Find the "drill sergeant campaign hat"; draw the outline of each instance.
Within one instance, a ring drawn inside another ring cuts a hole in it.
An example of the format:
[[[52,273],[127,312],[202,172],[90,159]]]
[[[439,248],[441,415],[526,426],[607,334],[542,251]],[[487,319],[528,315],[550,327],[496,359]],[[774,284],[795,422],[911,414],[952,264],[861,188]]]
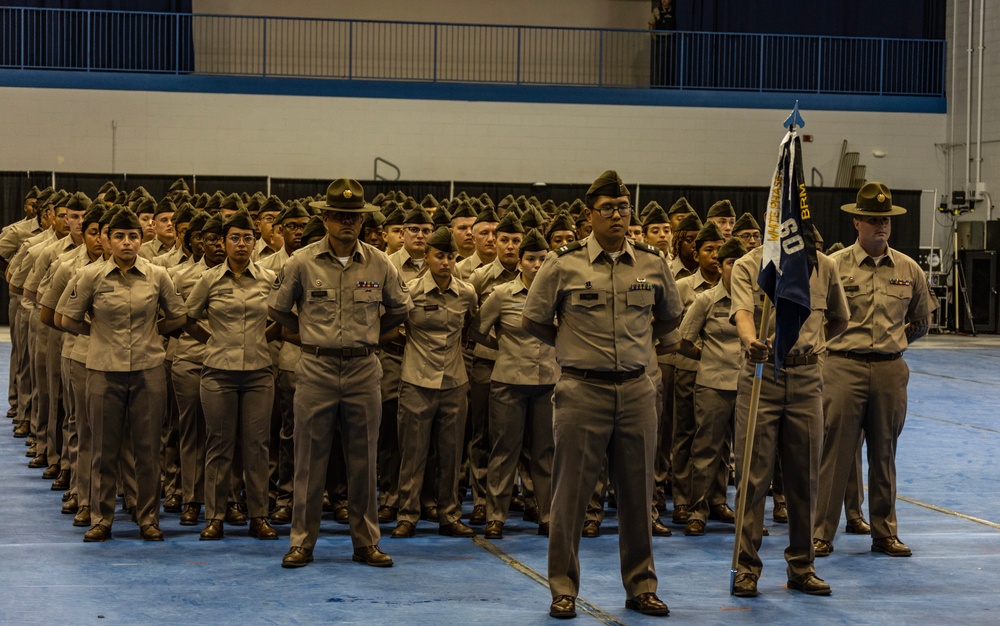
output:
[[[335,180],[328,186],[325,199],[308,203],[310,206],[320,210],[353,213],[375,212],[379,207],[366,203],[364,197],[364,190],[361,184],[354,179],[342,178]]]
[[[441,226],[431,234],[426,243],[427,247],[432,247],[447,253],[454,253],[459,250],[449,227]]]
[[[736,217],[735,211],[731,203],[727,198],[716,202],[710,207],[706,218],[721,217]]]
[[[549,246],[546,240],[541,234],[538,229],[531,228],[524,237],[521,242],[519,248],[519,252],[522,257],[525,252],[539,252],[549,250]]]
[[[719,249],[717,258],[720,264],[726,259],[738,259],[747,254],[747,250],[739,239],[735,237],[732,237],[725,242]]]
[[[856,202],[842,205],[841,210],[854,215],[865,217],[881,217],[906,214],[906,208],[893,205],[891,192],[887,186],[880,182],[869,182],[860,188],[856,197]]]

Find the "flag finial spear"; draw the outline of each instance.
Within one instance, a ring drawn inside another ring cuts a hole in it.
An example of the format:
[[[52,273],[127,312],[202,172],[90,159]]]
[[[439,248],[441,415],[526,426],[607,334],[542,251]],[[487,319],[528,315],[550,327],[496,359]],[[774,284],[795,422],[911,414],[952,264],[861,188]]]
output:
[[[799,109],[799,102],[797,99],[792,111],[788,118],[784,121],[783,125],[790,131],[794,131],[798,127],[804,127],[805,123],[800,114]]]

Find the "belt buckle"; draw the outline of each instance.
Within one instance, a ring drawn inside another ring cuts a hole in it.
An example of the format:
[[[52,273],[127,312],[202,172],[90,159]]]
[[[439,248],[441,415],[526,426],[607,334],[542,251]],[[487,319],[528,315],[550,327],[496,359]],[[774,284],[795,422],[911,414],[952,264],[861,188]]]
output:
[[[316,346],[312,346],[311,354],[316,357],[320,357],[321,347],[317,345]]]

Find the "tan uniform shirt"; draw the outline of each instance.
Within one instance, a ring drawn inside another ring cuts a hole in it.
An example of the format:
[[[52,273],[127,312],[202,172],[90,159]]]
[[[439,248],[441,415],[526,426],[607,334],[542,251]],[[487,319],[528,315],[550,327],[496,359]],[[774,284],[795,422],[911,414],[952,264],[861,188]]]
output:
[[[451,389],[466,384],[469,380],[461,352],[463,330],[478,310],[475,290],[467,283],[453,277],[447,289],[441,292],[430,273],[412,280],[407,285],[414,307],[407,322],[407,340],[402,360],[401,380],[412,385],[435,389]]]
[[[833,262],[824,253],[817,253],[818,266],[809,278],[812,312],[801,328],[798,339],[789,352],[790,356],[820,354],[825,351],[825,335],[824,326],[827,320],[842,321],[849,319],[849,312],[845,296]],[[765,295],[758,285],[757,280],[764,247],[758,247],[737,261],[733,269],[730,320],[734,321],[735,312],[741,310],[752,311],[758,329],[760,324],[763,303]],[[775,316],[771,315],[766,337],[773,341],[774,335]]]
[[[737,376],[743,360],[741,345],[736,327],[730,320],[731,298],[721,281],[712,288],[697,295],[685,313],[680,329],[681,338],[701,346],[701,355],[695,384],[715,389],[733,391],[737,390]]]
[[[275,277],[275,273],[260,268],[252,261],[239,276],[231,269],[227,260],[203,273],[192,289],[186,301],[189,317],[196,319],[207,318],[210,334],[203,363],[207,367],[223,370],[252,371],[270,367],[272,362],[265,335],[267,320],[267,299]]]
[[[476,291],[480,306],[497,286],[514,280],[519,274],[518,270],[507,270],[498,258],[489,264],[481,266],[473,271],[468,281]],[[473,349],[473,356],[494,361],[499,357],[497,351],[477,343]]]
[[[39,305],[55,311],[61,297],[70,281],[79,268],[89,265],[91,261],[85,246],[80,246],[61,255],[52,265],[52,269],[43,280],[38,289]],[[70,333],[65,333],[61,354],[62,358],[71,358],[76,341],[82,339],[89,340],[88,336],[77,336]]]
[[[385,254],[359,240],[346,265],[342,265],[331,249],[328,238],[324,238],[296,252],[284,266],[276,279],[269,298],[269,305],[278,311],[289,312],[297,306],[299,315],[300,337],[303,344],[331,348],[376,347],[379,337],[380,304],[388,314],[405,314],[414,307],[404,284]]]
[[[415,278],[423,276],[426,271],[426,264],[422,263],[418,265],[412,258],[405,248],[401,248],[389,256],[390,261],[399,273],[404,283],[408,283]]]
[[[41,233],[42,229],[36,217],[16,222],[4,228],[0,237],[0,257],[8,261],[10,261],[18,251],[23,243],[25,241],[34,235]]]
[[[521,325],[521,318],[528,292],[523,280],[519,277],[496,286],[480,307],[477,330],[486,336],[495,329],[499,347],[498,355],[491,379],[496,382],[513,385],[551,385],[557,382],[560,374],[555,355],[555,348],[543,343],[525,331]]]
[[[163,342],[156,328],[158,309],[162,309],[168,319],[175,319],[185,315],[186,310],[165,269],[151,264],[141,257],[124,273],[116,265],[113,258],[86,266],[79,271],[79,277],[74,290],[67,293],[58,305],[57,312],[75,321],[83,321],[88,312],[91,317],[91,345],[86,364],[88,369],[109,372],[139,371],[163,365],[165,353]]]
[[[168,273],[175,286],[176,290],[182,299],[186,301],[194,286],[199,280],[202,275],[210,269],[203,258],[196,263],[191,263],[189,258],[185,263],[169,268]],[[198,341],[186,333],[182,333],[176,340],[174,348],[173,361],[187,361],[203,365],[206,349],[205,344]]]
[[[152,239],[152,240],[142,244],[139,249],[139,256],[148,260],[160,255],[168,253],[174,246],[169,246],[157,238]]]
[[[707,281],[699,268],[695,273],[676,280],[678,292],[684,307],[682,315],[686,316],[689,308],[696,296],[711,289],[712,285]],[[665,362],[672,364],[678,369],[689,371],[699,371],[699,362],[688,358],[678,353],[667,355]],[[682,337],[677,329],[665,337],[663,342],[669,344],[678,343]],[[695,342],[700,348],[700,340]]]
[[[37,293],[42,282],[50,270],[53,263],[58,257],[66,252],[74,250],[77,246],[69,235],[60,239],[51,242],[40,250],[34,260],[23,284],[23,289]]]
[[[477,252],[474,252],[471,256],[463,260],[456,264],[454,273],[463,280],[467,280],[472,275],[473,271],[480,267],[484,264]]]
[[[830,257],[836,266],[845,292],[850,310],[850,318],[846,331],[832,340],[828,346],[829,350],[863,352],[896,353],[904,351],[908,345],[904,325],[911,320],[919,320],[931,314],[937,306],[931,295],[924,271],[911,258],[891,248],[887,248],[887,255],[876,268],[873,260],[857,242],[852,246],[836,252]]]
[[[11,275],[10,284],[15,287],[22,289],[29,274],[34,267],[39,254],[50,243],[56,240],[56,234],[51,228],[28,239],[11,261],[9,270]]]
[[[174,247],[167,252],[149,259],[152,264],[167,268],[173,267],[185,260],[183,249],[181,248]]]
[[[589,370],[628,372],[647,368],[652,357],[652,323],[654,319],[665,321],[681,315],[682,307],[676,287],[663,256],[656,248],[642,244],[637,245],[626,239],[622,254],[615,260],[603,250],[593,236],[577,244],[571,244],[543,263],[529,291],[523,313],[524,317],[537,323],[552,325],[558,313],[559,323],[556,339],[556,357],[560,366]]]

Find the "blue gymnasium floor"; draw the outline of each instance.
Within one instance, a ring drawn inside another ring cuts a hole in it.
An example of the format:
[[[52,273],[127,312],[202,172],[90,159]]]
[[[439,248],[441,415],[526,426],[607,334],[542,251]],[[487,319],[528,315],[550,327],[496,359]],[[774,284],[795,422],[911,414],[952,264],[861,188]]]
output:
[[[288,526],[278,527],[282,540],[264,543],[247,537],[245,527],[228,527],[222,542],[198,542],[199,527],[180,527],[176,513],[161,516],[166,542],[151,545],[138,540],[138,529],[121,514],[112,542],[86,545],[68,515],[60,515],[60,496],[25,463],[23,440],[10,438],[7,422],[0,434],[0,490],[4,511],[0,546],[0,624],[160,624],[177,620],[201,623],[530,624],[557,623],[546,615],[550,597],[544,583],[547,541],[515,513],[509,521],[505,540],[493,542],[438,537],[435,527],[421,521],[415,540],[383,539],[381,546],[395,558],[396,566],[385,571],[352,563],[347,526],[325,520],[314,564],[299,570],[283,570],[278,563],[288,547]],[[667,623],[730,624],[1000,624],[1000,499],[997,488],[1000,427],[996,407],[1000,400],[1000,337],[930,336],[910,350],[910,412],[898,451],[900,537],[915,551],[911,559],[897,559],[869,553],[869,537],[838,534],[834,555],[817,561],[817,572],[833,586],[832,597],[811,597],[785,589],[783,553],[787,531],[781,524],[767,523],[772,535],[764,539],[765,568],[758,599],[735,599],[728,594],[732,528],[711,521],[705,537],[685,537],[676,525],[674,537],[655,539],[661,598],[672,608]],[[614,513],[605,520],[601,538],[582,540],[582,604],[576,623],[663,623],[662,618],[645,617],[624,609]],[[6,380],[8,349],[1,343],[0,380]]]

